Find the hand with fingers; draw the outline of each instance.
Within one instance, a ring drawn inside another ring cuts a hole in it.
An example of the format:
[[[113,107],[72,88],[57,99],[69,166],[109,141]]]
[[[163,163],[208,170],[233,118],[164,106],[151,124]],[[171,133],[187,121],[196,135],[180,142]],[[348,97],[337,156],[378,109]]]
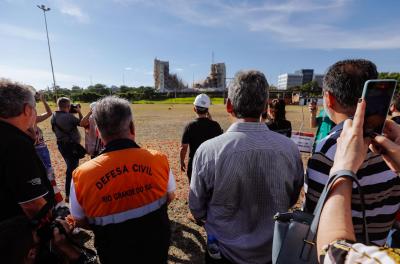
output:
[[[400,125],[396,124],[393,120],[387,120],[385,124],[384,131],[384,135],[377,135],[372,141],[371,148],[374,153],[381,154],[384,160],[391,170],[392,170],[398,174],[400,173]]]
[[[308,107],[309,111],[311,114],[316,115],[318,109],[317,104],[316,102],[312,102],[310,103],[309,103]]]
[[[39,97],[40,101],[44,102],[45,100],[46,102],[45,94],[43,92],[39,92]]]
[[[182,163],[182,160],[180,164],[181,170],[182,172],[186,172],[186,166],[184,160]]]

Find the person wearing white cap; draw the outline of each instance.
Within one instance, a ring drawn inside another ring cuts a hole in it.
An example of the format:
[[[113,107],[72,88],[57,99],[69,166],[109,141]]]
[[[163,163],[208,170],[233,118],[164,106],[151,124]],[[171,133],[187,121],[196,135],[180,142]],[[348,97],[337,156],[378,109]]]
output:
[[[192,161],[195,153],[198,147],[205,141],[215,137],[223,133],[223,130],[217,122],[210,119],[208,110],[211,104],[210,98],[205,94],[199,94],[194,101],[194,111],[198,117],[189,123],[185,126],[181,142],[180,159],[181,171],[187,172],[188,179],[189,177],[189,184],[190,182],[192,170]],[[189,147],[189,158],[188,165],[185,164],[185,159],[188,147]]]
[[[103,148],[103,144],[96,130],[96,126],[93,116],[92,118],[92,113],[94,108],[96,104],[96,102],[92,102],[90,105],[90,110],[86,116],[82,118],[80,125],[80,126],[85,128],[85,148],[88,154],[93,158],[97,156]]]

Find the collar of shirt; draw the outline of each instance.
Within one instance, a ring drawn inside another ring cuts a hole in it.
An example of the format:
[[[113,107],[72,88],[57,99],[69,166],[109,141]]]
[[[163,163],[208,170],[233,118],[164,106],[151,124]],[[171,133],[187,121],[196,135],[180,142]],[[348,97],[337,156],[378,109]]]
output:
[[[105,148],[100,154],[107,153],[113,151],[115,151],[130,148],[140,148],[140,146],[136,144],[136,142],[130,139],[117,139],[113,140],[106,145]]]
[[[0,130],[4,130],[6,134],[15,134],[19,136],[21,136],[29,140],[33,145],[34,141],[29,135],[28,135],[18,128],[6,122],[2,121],[0,121]]]
[[[267,131],[269,130],[267,126],[263,123],[259,122],[235,122],[228,128],[227,132],[252,132],[263,131]]]
[[[68,114],[69,112],[62,111],[60,110],[56,110],[55,113],[59,115],[62,114]]]
[[[343,129],[343,127],[345,120],[343,121],[332,128],[330,132],[328,133],[331,134],[336,133],[342,131]],[[348,119],[353,119],[353,117],[349,117]]]

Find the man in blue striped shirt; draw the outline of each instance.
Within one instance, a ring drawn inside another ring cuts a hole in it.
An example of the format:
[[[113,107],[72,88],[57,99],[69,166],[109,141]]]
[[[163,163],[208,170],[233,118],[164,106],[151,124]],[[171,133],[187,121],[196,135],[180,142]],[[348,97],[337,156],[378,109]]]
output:
[[[376,79],[378,75],[376,67],[372,62],[365,60],[344,60],[333,64],[328,70],[324,78],[323,91],[325,111],[333,122],[337,124],[330,132],[328,136],[321,140],[316,147],[315,152],[308,162],[305,187],[306,195],[305,209],[310,212],[314,210],[321,193],[329,177],[330,170],[332,166],[336,151],[336,142],[342,130],[344,121],[354,115],[358,99],[361,97],[364,84],[368,79]],[[399,208],[400,198],[400,178],[387,167],[381,156],[369,151],[363,164],[357,173],[365,198],[368,229],[370,241],[382,246],[394,221],[395,215]],[[362,241],[362,213],[357,188],[353,186],[352,210],[353,222],[358,241]]]
[[[227,111],[236,121],[224,134],[204,142],[197,150],[193,162],[193,172],[190,186],[189,205],[191,211],[196,220],[205,222],[205,229],[209,237],[215,237],[213,254],[206,253],[206,263],[271,263],[271,258],[273,231],[273,215],[278,212],[285,212],[296,203],[303,183],[303,169],[300,154],[295,144],[289,139],[283,135],[270,131],[264,123],[260,123],[260,116],[264,112],[268,97],[268,84],[264,74],[258,71],[238,72],[228,89]],[[215,245],[218,245],[220,254],[216,254]]]

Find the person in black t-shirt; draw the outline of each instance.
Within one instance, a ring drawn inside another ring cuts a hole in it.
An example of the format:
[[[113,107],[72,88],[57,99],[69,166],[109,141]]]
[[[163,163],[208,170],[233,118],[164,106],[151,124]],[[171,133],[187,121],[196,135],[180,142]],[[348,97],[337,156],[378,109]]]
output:
[[[198,147],[205,141],[215,137],[223,133],[223,131],[219,124],[215,121],[211,120],[210,115],[208,109],[211,103],[209,97],[205,94],[200,94],[195,98],[194,105],[194,110],[197,116],[197,118],[186,125],[182,137],[180,155],[180,159],[181,171],[186,171],[190,183],[192,171],[192,163],[194,155]],[[185,164],[185,159],[188,147],[189,147],[189,159],[187,168]]]
[[[400,124],[400,95],[395,95],[393,99],[392,103],[390,107],[390,113],[392,117],[392,120],[398,124]]]
[[[285,113],[286,115],[285,108],[285,104],[284,100],[274,99],[273,99],[269,106],[269,115],[270,119],[266,124],[270,130],[281,134],[286,136],[290,138],[291,136],[292,131],[291,122],[287,120],[286,121]]]

